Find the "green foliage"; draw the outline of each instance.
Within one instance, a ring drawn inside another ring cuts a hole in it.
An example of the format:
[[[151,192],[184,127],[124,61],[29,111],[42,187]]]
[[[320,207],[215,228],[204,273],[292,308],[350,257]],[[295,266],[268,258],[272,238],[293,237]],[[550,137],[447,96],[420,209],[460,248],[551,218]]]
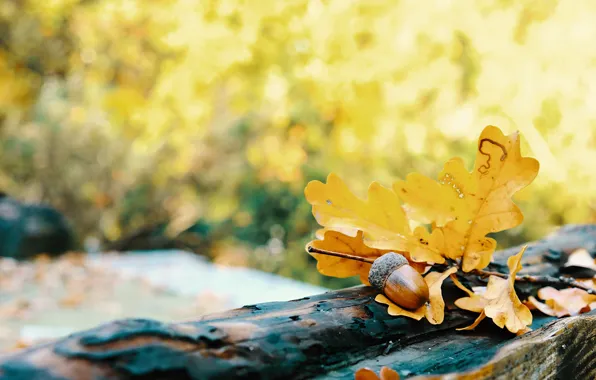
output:
[[[169,222],[164,233],[176,237],[199,220],[210,225],[214,259],[237,251],[234,261],[319,283],[320,278],[308,278],[302,243],[308,241],[311,223],[301,191],[307,181],[335,171],[361,194],[373,179],[387,184],[413,170],[434,177],[438,163],[458,154],[471,163],[475,137],[486,124],[496,124],[508,133],[518,128],[528,142],[522,149],[539,159],[543,168],[535,186],[516,197],[530,223],[499,241],[518,241],[539,237],[558,224],[593,221],[596,180],[592,168],[596,141],[594,52],[587,48],[596,36],[593,24],[596,7],[588,2],[527,1],[519,2],[490,1],[449,3],[377,1],[371,2],[321,1],[161,0],[100,0],[6,1],[0,4],[0,188],[23,199],[47,201],[64,211],[75,224],[81,237],[93,235],[115,240],[146,224]],[[283,229],[283,255],[263,254],[270,240]]]

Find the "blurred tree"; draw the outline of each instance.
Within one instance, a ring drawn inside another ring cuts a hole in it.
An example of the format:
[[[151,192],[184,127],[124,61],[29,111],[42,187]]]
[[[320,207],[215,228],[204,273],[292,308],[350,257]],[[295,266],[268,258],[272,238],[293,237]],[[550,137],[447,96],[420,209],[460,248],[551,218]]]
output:
[[[537,238],[557,224],[595,220],[596,177],[590,168],[596,157],[596,52],[587,48],[596,37],[596,6],[588,2],[556,1],[389,1],[351,2],[343,0],[206,0],[197,2],[180,0],[4,0],[0,6],[0,187],[25,199],[49,201],[75,221],[80,236],[97,235],[112,241],[148,225],[166,225],[161,233],[173,239],[200,221],[212,227],[207,239],[224,240],[226,235],[238,244],[255,248],[244,263],[296,277],[310,264],[301,247],[313,225],[301,193],[306,182],[335,170],[360,192],[374,179],[386,184],[413,171],[435,176],[443,161],[457,154],[471,162],[474,140],[483,126],[493,123],[508,132],[518,128],[526,139],[523,148],[541,161],[542,169],[537,183],[517,197],[530,223],[502,237],[504,242]],[[275,251],[277,225],[283,229],[283,255],[263,254],[264,250]],[[215,243],[214,252],[234,251],[231,245]]]

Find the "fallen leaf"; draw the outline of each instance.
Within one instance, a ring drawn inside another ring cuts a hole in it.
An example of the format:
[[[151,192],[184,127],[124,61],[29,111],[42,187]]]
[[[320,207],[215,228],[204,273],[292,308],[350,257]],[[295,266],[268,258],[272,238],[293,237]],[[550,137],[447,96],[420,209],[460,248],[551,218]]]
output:
[[[522,269],[521,263],[521,259],[527,247],[528,246],[524,246],[519,253],[508,258],[507,263],[510,272],[509,279],[504,279],[494,276],[490,276],[486,293],[482,296],[490,301],[484,309],[486,316],[492,319],[496,325],[502,328],[505,326],[511,332],[515,333],[525,328],[531,324],[532,320],[532,315],[530,311],[519,299],[515,291],[514,284],[517,273]]]
[[[14,344],[9,350],[10,351],[17,351],[22,350],[31,346],[31,343],[26,341],[22,339],[18,339]]]
[[[422,319],[425,315],[426,306],[423,306],[413,311],[408,310],[400,307],[395,304],[384,295],[379,293],[375,298],[376,302],[387,305],[388,307],[387,311],[389,315],[394,316],[403,316],[417,320]]]
[[[520,336],[532,331],[533,330],[529,327],[527,327],[523,329],[518,331],[516,334],[516,336]]]
[[[355,380],[399,380],[399,374],[391,368],[384,366],[380,372],[380,376],[377,376],[375,372],[368,368],[361,368],[355,372]]]
[[[365,245],[363,241],[363,235],[360,230],[355,237],[349,236],[336,231],[325,230],[318,232],[318,236],[323,238],[320,240],[313,240],[307,244],[307,252],[309,246],[323,250],[337,252],[366,258],[374,260],[382,255],[392,251],[372,248]],[[368,274],[370,270],[371,264],[364,262],[333,256],[321,254],[314,252],[309,252],[317,261],[317,268],[321,274],[341,278],[349,277],[358,275],[363,283],[369,285],[368,280]],[[418,272],[423,273],[426,267],[426,264],[413,262],[408,254],[404,253],[403,255]]]
[[[373,248],[397,252],[413,252],[415,261],[430,263],[444,263],[445,259],[441,253],[443,241],[441,232],[434,232],[430,234],[423,229],[417,229],[413,234],[410,228],[408,220],[397,196],[392,190],[374,182],[368,188],[368,199],[364,201],[352,194],[343,181],[336,175],[332,173],[328,176],[326,184],[319,181],[311,181],[304,190],[307,201],[312,205],[312,212],[318,223],[328,229],[340,232],[353,237],[357,237],[358,231],[362,231],[363,240],[366,245]]]
[[[527,301],[525,303],[527,307],[531,310],[536,309],[540,311],[544,314],[551,316],[557,316],[558,318],[557,312],[549,306],[539,301],[534,297],[533,296],[529,296]]]
[[[462,309],[480,313],[482,313],[488,302],[483,296],[485,292],[486,288],[484,288],[482,293],[475,293],[466,288],[457,278],[455,275],[451,275],[452,280],[456,286],[467,293],[468,293],[468,297],[459,298],[455,301],[455,305]]]
[[[432,324],[441,324],[444,319],[444,310],[445,304],[442,295],[441,287],[444,280],[452,274],[453,274],[458,270],[455,266],[442,273],[434,272],[428,273],[424,278],[429,288],[429,302],[426,306],[426,311],[425,315],[427,320]]]
[[[85,295],[81,292],[71,292],[73,293],[67,295],[60,299],[59,303],[62,307],[69,308],[74,308],[78,307],[81,303],[83,303],[85,299]]]
[[[405,181],[397,181],[392,188],[405,203],[413,216],[436,225],[435,230],[442,230],[445,244],[443,254],[452,259],[463,258],[462,269],[466,272],[476,269],[482,269],[488,265],[496,246],[495,240],[485,235],[514,227],[522,222],[523,216],[520,210],[511,200],[512,195],[532,182],[538,173],[539,165],[538,161],[532,158],[522,157],[520,151],[520,140],[517,132],[506,137],[497,127],[489,126],[483,130],[478,142],[478,150],[474,169],[471,173],[466,170],[463,161],[459,158],[454,158],[446,163],[436,182],[416,173],[408,175]]]
[[[589,252],[585,248],[577,249],[570,254],[566,263],[565,262],[565,266],[575,266],[593,269],[596,270],[596,260],[594,260]]]
[[[378,380],[380,379],[378,375],[371,369],[367,368],[359,368],[355,373],[355,375],[354,379],[357,380]]]
[[[412,311],[401,308],[390,300],[385,295],[381,294],[376,296],[375,301],[383,304],[388,305],[388,314],[395,316],[405,316],[416,320],[420,320],[424,317],[432,324],[441,324],[444,319],[444,310],[445,304],[442,295],[441,287],[444,280],[458,270],[455,266],[442,273],[438,272],[429,272],[424,278],[429,288],[429,302],[422,306],[416,310]]]
[[[550,287],[546,287],[538,290],[538,297],[546,302],[542,303],[533,297],[529,297],[528,302],[545,314],[558,317],[569,316],[575,316],[588,311],[592,309],[591,304],[596,302],[596,295],[592,295],[581,289],[575,288],[569,288],[560,290]]]
[[[380,375],[380,380],[399,380],[400,378],[399,374],[391,368],[385,366],[381,368]]]
[[[509,278],[505,279],[494,276],[490,276],[486,291],[481,295],[472,293],[468,290],[469,297],[461,298],[455,301],[456,306],[468,310],[482,313],[474,324],[464,329],[473,329],[483,319],[482,314],[492,319],[495,324],[501,328],[506,327],[511,333],[517,333],[531,324],[532,320],[532,315],[528,307],[521,302],[515,291],[514,284],[516,275],[521,269],[521,259],[527,247],[523,247],[519,253],[508,258],[507,262],[510,273]]]
[[[455,329],[459,331],[464,331],[473,330],[478,326],[480,322],[486,318],[486,316],[484,312],[484,310],[482,310],[480,314],[474,322],[469,326],[461,328]]]
[[[581,279],[576,279],[577,282],[583,285],[593,289],[596,290],[596,278],[585,278],[583,279],[579,278]]]

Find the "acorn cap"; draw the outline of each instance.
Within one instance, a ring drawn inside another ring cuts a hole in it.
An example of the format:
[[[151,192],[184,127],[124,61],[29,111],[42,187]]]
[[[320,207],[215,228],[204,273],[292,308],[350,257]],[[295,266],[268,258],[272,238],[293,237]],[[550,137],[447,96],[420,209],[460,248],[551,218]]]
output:
[[[408,264],[408,261],[401,255],[391,252],[389,252],[381,256],[374,261],[369,272],[368,279],[371,285],[382,292],[386,280],[393,271],[402,266]]]

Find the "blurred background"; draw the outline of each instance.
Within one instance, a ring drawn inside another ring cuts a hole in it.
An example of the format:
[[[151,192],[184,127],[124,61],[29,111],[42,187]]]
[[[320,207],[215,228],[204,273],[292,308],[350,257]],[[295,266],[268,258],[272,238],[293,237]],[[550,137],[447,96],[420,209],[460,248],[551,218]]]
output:
[[[23,300],[22,285],[33,279],[44,289],[60,288],[58,307],[78,308],[94,288],[107,289],[106,270],[114,266],[114,252],[182,249],[202,258],[201,265],[253,268],[246,278],[265,271],[279,276],[263,278],[263,283],[295,279],[283,285],[295,290],[304,281],[304,293],[356,284],[358,279],[325,278],[316,271],[316,262],[304,252],[304,244],[315,235],[316,224],[302,193],[307,182],[336,171],[361,196],[373,179],[386,185],[412,171],[435,177],[447,159],[459,155],[472,167],[477,136],[490,123],[509,133],[519,129],[522,135],[522,152],[542,162],[538,179],[515,198],[527,218],[522,226],[497,236],[501,248],[543,236],[561,224],[593,222],[596,218],[596,48],[596,3],[549,0],[411,1],[279,0],[3,0],[0,4],[0,188],[6,195],[0,209],[0,240],[4,257],[0,292],[5,318],[19,319],[6,335],[23,326],[20,320],[48,307],[46,289]],[[93,258],[69,255],[22,262],[40,251],[54,256],[63,251],[91,252]],[[216,305],[217,288],[197,302],[203,305]],[[88,281],[89,293],[71,295],[68,287],[80,288],[81,281]],[[101,310],[117,310],[110,316],[121,316],[122,308],[112,305]],[[152,254],[147,253],[135,257],[145,264]]]

